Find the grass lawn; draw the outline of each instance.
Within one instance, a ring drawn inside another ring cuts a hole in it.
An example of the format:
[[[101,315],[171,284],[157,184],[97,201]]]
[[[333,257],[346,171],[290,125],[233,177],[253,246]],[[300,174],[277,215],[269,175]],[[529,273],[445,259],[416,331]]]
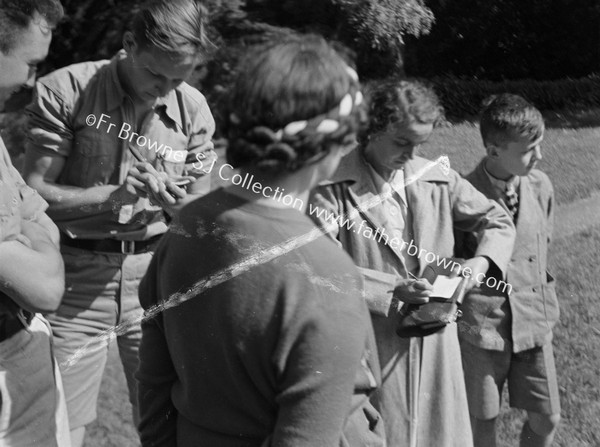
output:
[[[84,446],[89,447],[135,447],[140,445],[137,433],[133,425],[127,387],[116,346],[114,342],[109,352],[106,369],[101,387],[97,411],[98,415],[97,420],[88,427]]]
[[[600,420],[600,389],[598,375],[600,364],[600,308],[598,301],[600,294],[600,279],[598,275],[600,260],[600,224],[587,230],[567,238],[556,240],[551,248],[550,270],[555,276],[557,283],[557,292],[561,307],[561,315],[560,320],[554,331],[554,345],[562,409],[562,419],[555,441],[555,446],[568,447],[600,447],[600,432],[597,427]],[[524,415],[521,411],[511,410],[502,415],[499,430],[504,446],[516,446]],[[507,409],[506,398],[503,409]]]
[[[588,197],[593,191],[600,190],[600,122],[597,127],[563,128],[548,128],[542,145],[542,159],[538,167],[548,175],[554,185],[557,203],[561,204]],[[428,141],[420,150],[420,154],[427,158],[435,158],[440,155],[449,155],[451,167],[463,174],[470,172],[485,154],[478,127],[468,122],[436,129]]]
[[[564,238],[557,234],[551,250],[551,271],[557,279],[557,289],[561,305],[561,319],[555,330],[554,345],[561,396],[562,418],[555,445],[563,447],[596,447],[600,445],[600,434],[597,427],[600,422],[600,389],[598,375],[600,364],[600,280],[598,276],[600,261],[600,223],[589,229]],[[569,123],[564,127],[555,127],[566,122],[559,117],[553,117],[543,144],[543,159],[539,167],[548,174],[554,185],[558,204],[566,204],[578,199],[588,197],[592,192],[600,190],[600,122],[584,122],[588,127],[578,127]],[[85,447],[126,447],[139,445],[131,423],[130,410],[124,378],[115,352],[111,352],[106,376],[101,389],[98,420],[89,427]],[[422,155],[432,158],[447,153],[454,169],[464,174],[474,167],[483,154],[478,128],[468,122],[436,130],[429,143],[420,150]],[[518,411],[508,411],[506,401],[499,428],[502,447],[518,445],[518,438],[524,415]]]

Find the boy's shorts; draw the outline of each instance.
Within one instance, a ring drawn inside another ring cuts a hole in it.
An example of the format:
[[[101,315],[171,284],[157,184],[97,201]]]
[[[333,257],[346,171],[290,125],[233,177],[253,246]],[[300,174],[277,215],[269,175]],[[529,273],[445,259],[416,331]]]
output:
[[[461,342],[461,349],[470,415],[481,420],[488,420],[497,417],[500,410],[502,390],[505,381],[508,381],[509,401],[511,407],[548,415],[560,413],[560,406],[558,388],[552,345],[550,340],[545,345],[517,353],[512,353],[512,344],[508,344],[508,348],[503,351],[498,351],[483,349],[466,342]]]

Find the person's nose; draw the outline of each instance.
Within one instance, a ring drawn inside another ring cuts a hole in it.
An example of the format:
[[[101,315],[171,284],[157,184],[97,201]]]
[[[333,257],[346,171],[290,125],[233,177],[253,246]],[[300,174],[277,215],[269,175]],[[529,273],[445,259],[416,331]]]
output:
[[[537,145],[534,152],[535,156],[538,161],[542,159],[541,146],[539,145]]]

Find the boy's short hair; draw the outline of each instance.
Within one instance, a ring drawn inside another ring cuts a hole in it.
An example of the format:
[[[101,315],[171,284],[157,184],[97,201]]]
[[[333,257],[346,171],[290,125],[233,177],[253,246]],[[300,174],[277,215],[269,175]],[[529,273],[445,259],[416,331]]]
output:
[[[46,20],[50,27],[55,27],[62,18],[64,14],[63,8],[59,0],[0,0],[0,51],[6,54],[10,52],[14,47],[20,36],[23,31],[28,28],[31,21],[35,19],[36,13]]]
[[[369,86],[367,92],[369,99],[369,123],[366,135],[372,135],[386,130],[389,125],[396,123],[403,124],[413,121],[424,124],[435,124],[443,117],[443,109],[435,92],[417,80],[399,80],[395,78],[373,81]]]
[[[491,145],[501,146],[505,143],[520,137],[526,137],[532,142],[538,140],[543,134],[545,126],[543,118],[539,110],[521,96],[513,94],[503,93],[505,94],[495,95],[488,98],[480,120],[480,131],[485,146]]]
[[[204,6],[197,0],[150,0],[143,4],[141,10],[136,13],[132,21],[132,30],[139,48],[143,50],[154,48],[172,54],[193,54],[204,51],[211,45],[206,35],[206,23],[208,14]]]

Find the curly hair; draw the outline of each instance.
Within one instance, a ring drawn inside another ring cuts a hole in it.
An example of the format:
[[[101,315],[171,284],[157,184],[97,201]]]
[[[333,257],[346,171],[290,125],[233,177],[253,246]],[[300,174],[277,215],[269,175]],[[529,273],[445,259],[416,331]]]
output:
[[[310,158],[315,162],[319,155],[326,156],[333,144],[347,144],[354,141],[361,122],[365,122],[364,107],[360,103],[357,79],[339,54],[320,37],[310,35],[289,37],[281,42],[271,42],[252,51],[243,62],[230,96],[225,128],[228,139],[227,160],[234,167],[251,166],[265,172],[276,173],[283,171],[292,172],[304,166]]]
[[[521,96],[507,93],[498,95],[494,95],[486,99],[484,103],[485,105],[480,121],[480,131],[485,145],[491,144],[502,146],[504,142],[512,140],[518,137],[526,137],[532,142],[538,140],[543,134],[545,126],[541,112],[535,107]]]
[[[22,31],[26,29],[37,13],[46,20],[51,27],[57,25],[64,15],[64,10],[59,0],[0,0],[0,51],[6,54],[10,52],[19,38]]]
[[[367,93],[369,100],[369,122],[365,135],[372,135],[386,130],[389,125],[397,123],[402,124],[414,121],[425,124],[431,123],[436,124],[443,115],[443,110],[434,91],[418,81],[412,80],[399,80],[392,77],[383,81],[379,80],[370,84]]]

